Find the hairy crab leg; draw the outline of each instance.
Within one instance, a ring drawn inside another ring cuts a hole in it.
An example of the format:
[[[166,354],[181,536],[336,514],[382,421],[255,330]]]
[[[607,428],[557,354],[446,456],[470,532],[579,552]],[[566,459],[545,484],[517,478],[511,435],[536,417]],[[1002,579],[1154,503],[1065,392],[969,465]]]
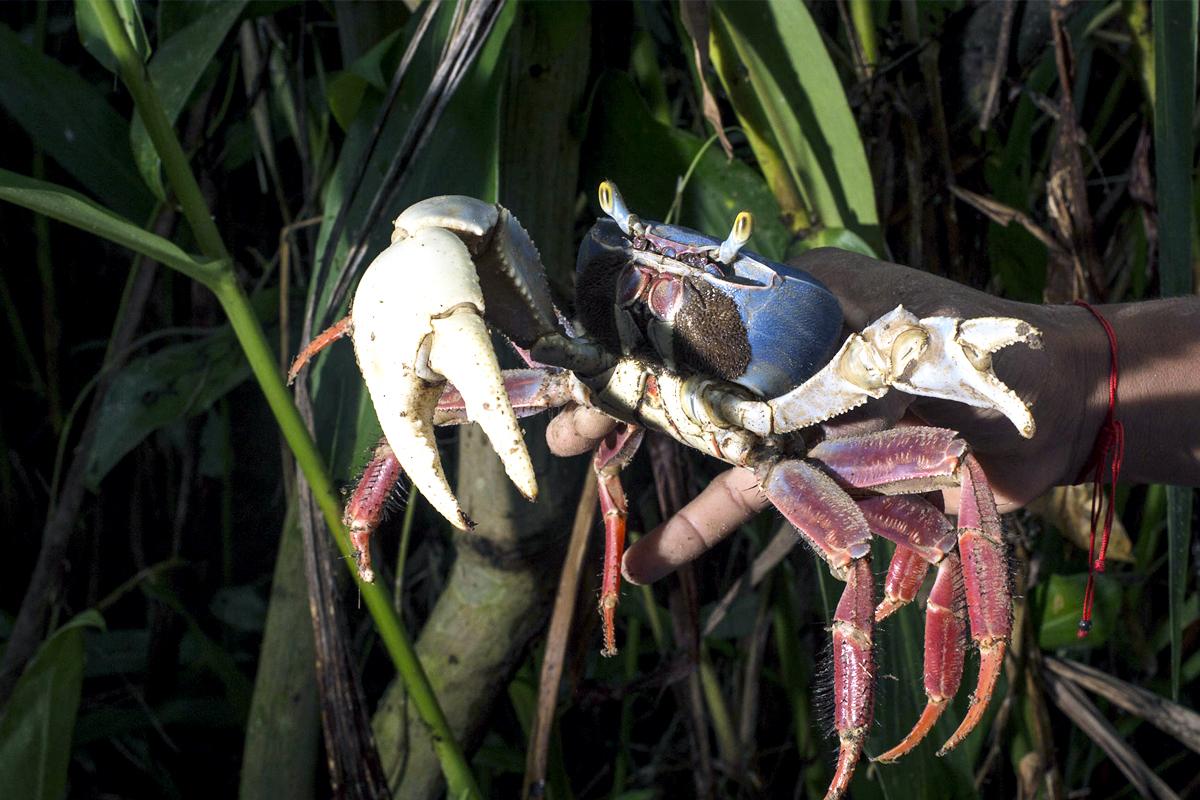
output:
[[[914,600],[928,573],[929,563],[912,549],[897,543],[885,577],[884,590],[884,598],[877,607],[875,620],[878,624],[901,608]]]
[[[344,509],[343,524],[347,526],[357,562],[359,579],[367,583],[374,583],[369,543],[371,536],[383,520],[387,501],[404,471],[386,439],[380,439],[372,457]]]
[[[374,582],[369,545],[370,538],[384,518],[387,501],[403,473],[403,467],[386,438],[381,438],[368,465],[365,469],[344,509],[343,522],[348,528],[358,566],[360,580],[369,583]],[[505,370],[502,375],[505,388],[518,418],[534,414],[578,398],[572,394],[572,382],[565,378],[570,374],[560,370],[541,371],[531,369]],[[438,426],[464,424],[472,422],[460,393],[452,384],[446,383],[435,410],[433,423]],[[325,345],[343,335],[345,331],[324,341]],[[320,350],[310,345],[308,357]]]
[[[929,566],[939,564],[956,543],[954,528],[940,511],[925,499],[913,496],[878,496],[859,500],[858,504],[867,521],[872,533],[892,541],[897,545],[885,582],[885,597],[876,610],[875,622],[880,622],[896,610],[914,599],[927,573]]]
[[[642,440],[645,429],[627,424],[620,424],[602,440],[593,457],[593,466],[599,483],[599,499],[605,530],[605,550],[602,587],[599,610],[603,622],[605,646],[601,654],[608,657],[617,655],[615,639],[615,615],[620,585],[620,565],[624,550],[627,510],[626,499],[619,474],[635,454]]]
[[[959,744],[978,724],[991,699],[1012,630],[1012,602],[1002,530],[995,501],[982,469],[974,457],[967,454],[963,472],[958,534],[972,638],[980,650],[980,670],[978,683],[966,715],[959,727],[938,752],[941,756]]]
[[[912,730],[899,744],[873,760],[890,763],[908,752],[923,740],[950,701],[958,692],[964,667],[966,623],[962,610],[962,582],[961,563],[958,554],[952,551],[942,560],[927,604],[924,643],[925,662],[924,669],[925,688],[928,700],[925,710]]]
[[[995,501],[981,467],[953,431],[929,428],[904,428],[856,437],[828,440],[810,450],[809,457],[817,460],[846,487],[884,492],[917,492],[962,485],[957,536],[971,637],[980,652],[981,661],[977,686],[963,722],[938,753],[943,755],[958,744],[978,725],[994,691],[1012,627],[1012,607],[1002,530]],[[918,735],[926,715],[904,742],[910,749],[919,739]],[[946,629],[945,637],[953,637],[948,618],[934,621]],[[935,651],[951,640],[947,638],[933,642]],[[954,671],[954,664],[947,660],[940,669]],[[900,753],[889,751],[885,756],[897,757]]]
[[[932,504],[920,497],[890,496],[860,499],[859,504],[873,532],[897,543],[897,548],[888,576],[887,596],[876,612],[877,622],[913,598],[931,564],[939,568],[926,608],[924,639],[924,680],[928,704],[912,731],[895,747],[873,760],[892,761],[911,750],[926,736],[960,686],[965,657],[966,619],[962,609],[965,602],[960,558],[954,549],[957,537],[953,526]]]
[[[784,461],[755,468],[761,487],[774,505],[823,556],[836,576],[845,581],[846,585],[834,616],[833,628],[835,725],[840,741],[836,770],[825,800],[835,800],[845,793],[859,758],[873,716],[875,681],[873,652],[874,588],[871,570],[870,528],[856,503],[825,474],[804,461]]]

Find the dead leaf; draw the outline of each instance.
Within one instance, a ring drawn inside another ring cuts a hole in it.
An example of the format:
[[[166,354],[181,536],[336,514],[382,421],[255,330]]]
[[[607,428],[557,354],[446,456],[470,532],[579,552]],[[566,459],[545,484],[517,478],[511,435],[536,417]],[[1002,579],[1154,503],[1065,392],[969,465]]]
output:
[[[1091,512],[1095,486],[1089,483],[1074,486],[1056,487],[1026,506],[1027,510],[1042,517],[1059,529],[1068,540],[1085,551],[1089,550],[1091,534]],[[1130,537],[1119,518],[1114,516],[1106,559],[1130,563],[1134,562]],[[1097,548],[1102,530],[1102,516],[1097,532]]]

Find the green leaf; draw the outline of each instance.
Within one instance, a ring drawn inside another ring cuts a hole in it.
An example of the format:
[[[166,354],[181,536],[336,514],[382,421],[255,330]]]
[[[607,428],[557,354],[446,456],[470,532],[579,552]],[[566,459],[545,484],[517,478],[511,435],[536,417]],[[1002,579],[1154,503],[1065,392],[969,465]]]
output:
[[[76,192],[47,182],[39,181],[0,169],[0,198],[79,228],[148,256],[212,287],[225,271],[221,262],[190,255],[170,241],[142,229]]]
[[[107,102],[101,92],[55,60],[33,50],[6,26],[0,24],[0,105],[36,143],[86,189],[107,205],[125,215],[142,220],[152,208],[152,197],[142,184],[126,144],[126,122]]]
[[[837,73],[820,34],[804,4],[775,2],[766,4],[748,3],[720,3],[713,7],[714,63],[722,62],[718,69],[745,127],[755,128],[760,147],[774,145],[819,225],[832,228],[847,228],[877,249],[882,242],[871,176],[859,131]],[[735,59],[747,78],[757,108],[739,108],[739,100],[749,99],[750,93],[738,90],[734,73]],[[764,154],[756,152],[762,162]]]
[[[89,489],[96,492],[101,481],[118,461],[154,431],[175,421],[201,413],[250,376],[250,369],[231,328],[227,326],[203,339],[165,347],[152,355],[131,361],[119,374],[105,395],[100,411],[99,428],[104,434],[97,438],[88,456],[86,476]]]
[[[878,254],[868,243],[851,230],[844,228],[824,228],[811,235],[797,241],[788,249],[787,258],[791,258],[805,251],[823,247],[832,247],[858,253],[877,258]]]
[[[209,11],[163,43],[150,61],[148,70],[168,120],[173,125],[234,25],[241,16],[246,0],[213,4]],[[166,197],[161,174],[161,159],[148,134],[140,113],[135,111],[129,133],[129,141],[139,170],[148,187],[160,198]]]
[[[1088,577],[1086,573],[1068,575],[1053,574],[1033,590],[1033,607],[1040,609],[1041,615],[1038,624],[1038,645],[1045,650],[1064,648],[1096,648],[1106,643],[1116,625],[1121,604],[1121,586],[1104,573],[1096,574],[1092,619],[1093,626],[1089,635],[1083,639],[1078,638],[1080,611],[1083,607]]]
[[[1160,248],[1160,289],[1163,297],[1189,295],[1194,292],[1193,260],[1196,254],[1192,252],[1194,210],[1200,199],[1193,197],[1191,178],[1195,147],[1192,124],[1196,87],[1197,1],[1152,4],[1154,48],[1154,78],[1155,92],[1154,123],[1157,207],[1159,214]],[[1167,488],[1169,609],[1171,625],[1171,676],[1172,698],[1179,702],[1182,650],[1182,610],[1187,580],[1187,558],[1191,536],[1192,488],[1171,486]]]
[[[60,800],[65,794],[75,720],[80,701],[84,658],[83,632],[85,627],[104,627],[104,621],[96,610],[88,610],[78,615],[51,635],[28,665],[16,685],[0,722],[0,797],[35,800]]]
[[[1189,545],[1192,537],[1192,517],[1193,489],[1189,486],[1168,486],[1166,490],[1167,497],[1168,547],[1168,583],[1169,617],[1171,628],[1171,676],[1172,698],[1178,703],[1180,696],[1183,644],[1182,637],[1185,597],[1188,580],[1187,570]]]
[[[780,220],[779,206],[759,173],[739,161],[729,162],[719,148],[705,146],[704,140],[670,128],[655,119],[627,75],[610,71],[601,77],[591,99],[590,126],[582,151],[589,154],[581,168],[592,206],[600,213],[595,191],[601,180],[610,179],[617,183],[630,209],[645,219],[663,219],[674,204],[677,182],[691,171],[681,197],[677,223],[719,238],[725,238],[738,212],[746,209],[755,215],[754,235],[749,247],[769,258],[781,259],[789,234]]]
[[[348,131],[356,118],[359,107],[368,88],[372,87],[381,93],[386,92],[404,49],[408,38],[401,38],[402,30],[396,30],[373,47],[346,70],[329,83],[327,93],[329,105],[335,119],[343,129]]]
[[[77,29],[80,41],[86,50],[110,72],[118,72],[116,59],[105,37],[95,10],[95,0],[77,0],[74,6]],[[134,50],[144,63],[150,56],[151,50],[142,19],[135,0],[113,0],[117,13],[127,36],[132,43]]]

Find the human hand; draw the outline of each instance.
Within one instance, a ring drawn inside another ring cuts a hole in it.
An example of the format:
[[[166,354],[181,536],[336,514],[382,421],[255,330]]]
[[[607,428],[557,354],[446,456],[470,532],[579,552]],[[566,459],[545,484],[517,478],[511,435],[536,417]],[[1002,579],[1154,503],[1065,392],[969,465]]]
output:
[[[1054,485],[1073,482],[1089,456],[1108,397],[1097,392],[1097,376],[1107,374],[1107,343],[1096,339],[1104,335],[1085,309],[1074,307],[1046,307],[1003,300],[937,276],[841,250],[821,249],[807,252],[791,263],[820,279],[843,302],[844,332],[858,331],[900,304],[919,317],[948,316],[963,318],[1002,316],[1026,320],[1042,332],[1045,347],[1039,351],[1015,345],[994,354],[996,375],[1031,406],[1038,433],[1026,441],[1000,413],[952,402],[911,396],[896,390],[822,426],[828,435],[847,435],[909,424],[923,424],[955,430],[968,442],[987,474],[1001,511],[1015,510]],[[769,505],[750,471],[736,468],[720,475],[679,513],[627,550],[623,566],[626,578],[635,583],[650,583],[704,552]],[[614,421],[597,411],[575,407],[553,419],[547,434],[551,450],[563,456],[590,450],[611,428]],[[956,514],[958,490],[945,490],[946,511]]]

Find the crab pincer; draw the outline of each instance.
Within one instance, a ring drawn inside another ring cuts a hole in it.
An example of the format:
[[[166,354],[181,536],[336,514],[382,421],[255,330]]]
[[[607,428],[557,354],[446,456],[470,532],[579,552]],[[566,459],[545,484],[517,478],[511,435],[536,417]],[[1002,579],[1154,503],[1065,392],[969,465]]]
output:
[[[452,381],[465,400],[468,416],[483,427],[516,487],[531,501],[537,494],[536,479],[483,317],[485,305],[470,253],[461,239],[441,227],[428,227],[410,234],[398,228],[391,245],[371,263],[359,284],[351,314],[355,352],[385,436],[410,477],[440,513],[458,527],[466,529],[472,524],[455,499],[442,467],[435,440],[433,417],[446,380]]]

